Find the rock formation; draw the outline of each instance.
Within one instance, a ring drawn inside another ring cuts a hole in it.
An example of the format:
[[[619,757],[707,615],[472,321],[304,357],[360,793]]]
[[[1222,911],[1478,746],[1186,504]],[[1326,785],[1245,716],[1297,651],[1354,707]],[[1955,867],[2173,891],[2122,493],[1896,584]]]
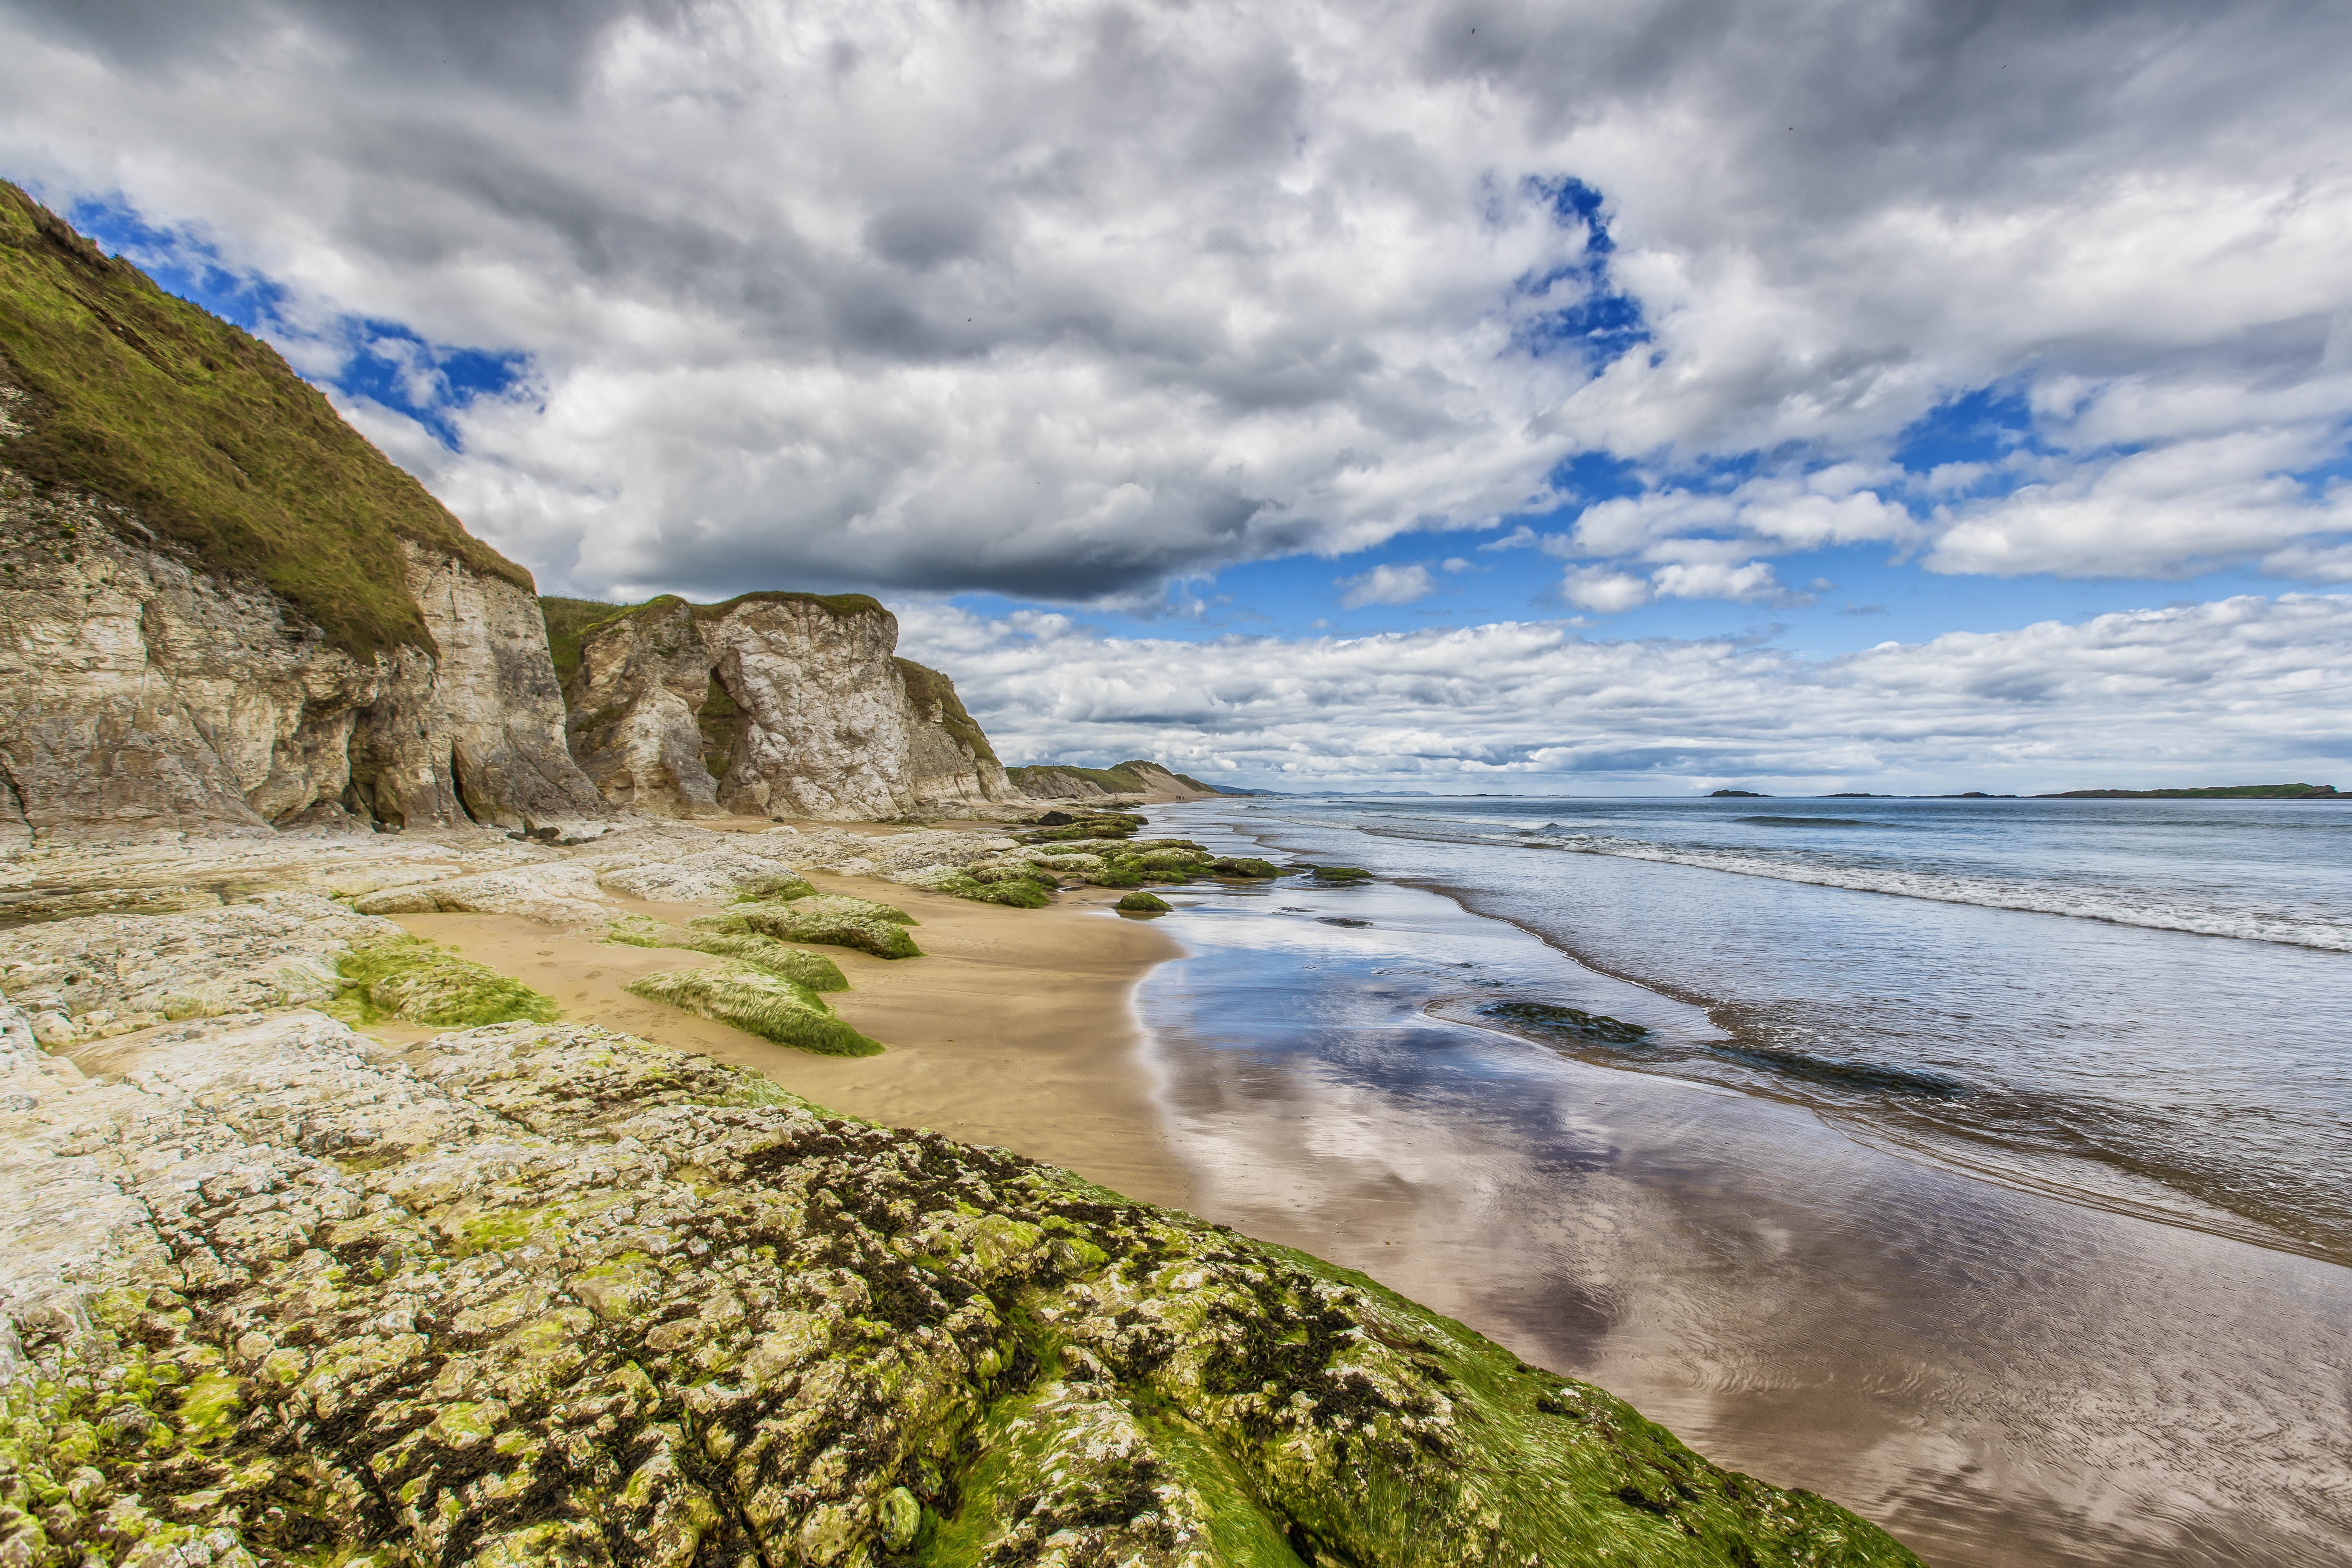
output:
[[[546,830],[609,813],[563,746],[562,702],[529,574],[474,539],[414,480],[378,455],[266,345],[159,289],[128,264],[108,258],[13,187],[0,185],[0,843],[262,827],[299,822],[397,826],[478,822],[511,830]]]
[[[898,624],[887,609],[864,596],[759,592],[710,606],[667,596],[624,609],[580,632],[579,663],[567,686],[571,743],[584,771],[611,804],[684,817],[721,812],[839,820],[887,819],[1018,796],[946,676],[895,656]]]
[[[1148,761],[1131,760],[1104,770],[1065,764],[1042,764],[1013,768],[1008,775],[1014,786],[1032,799],[1099,800],[1154,802],[1215,797],[1220,792],[1199,781]]]
[[[1355,1274],[1117,1195],[1007,1152],[828,1115],[750,1073],[586,1025],[507,1024],[449,1034],[398,1052],[313,1011],[224,1017],[43,1054],[13,1008],[0,1007],[0,1364],[9,1370],[0,1452],[0,1561],[42,1568],[93,1563],[256,1565],[363,1558],[386,1565],[892,1563],[1488,1565],[1590,1563],[1916,1567],[1895,1541],[1828,1502],[1717,1468],[1601,1390],[1550,1374]]]

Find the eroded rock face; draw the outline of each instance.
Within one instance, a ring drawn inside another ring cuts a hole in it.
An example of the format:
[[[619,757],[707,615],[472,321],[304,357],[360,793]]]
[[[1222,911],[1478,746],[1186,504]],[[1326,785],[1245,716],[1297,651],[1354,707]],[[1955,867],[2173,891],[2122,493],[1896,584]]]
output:
[[[705,763],[705,740],[696,720],[711,679],[711,663],[685,601],[671,599],[622,617],[604,634],[583,640],[582,662],[569,691],[569,741],[584,773],[610,803],[670,817],[719,814],[715,778]]]
[[[847,1568],[893,1562],[1157,1565],[1336,1561],[1360,1564],[1913,1564],[1884,1533],[1822,1501],[1717,1469],[1599,1390],[1525,1368],[1499,1348],[1352,1275],[1180,1215],[1144,1207],[1006,1152],[831,1117],[745,1073],[587,1026],[503,1026],[447,1035],[400,1057],[311,1012],[211,1021],[44,1057],[0,1009],[0,1305],[14,1331],[0,1458],[0,1560],[41,1568],[91,1563],[296,1563],[325,1544],[385,1563],[795,1563]]]
[[[583,769],[612,803],[675,816],[714,811],[840,820],[885,820],[1016,795],[944,677],[896,658],[897,620],[877,605],[850,608],[810,595],[762,593],[715,607],[662,599],[606,624],[583,639],[582,664],[568,690],[572,744]],[[730,710],[705,723],[714,678]]]
[[[299,823],[425,826],[476,821],[512,829],[581,823],[608,811],[563,747],[562,705],[534,598],[517,585],[476,574],[436,551],[406,545],[408,584],[439,651],[402,646],[362,663],[299,620],[266,588],[224,581],[153,543],[129,512],[73,496],[38,495],[19,477],[0,469],[0,846],[187,831],[213,833]]]

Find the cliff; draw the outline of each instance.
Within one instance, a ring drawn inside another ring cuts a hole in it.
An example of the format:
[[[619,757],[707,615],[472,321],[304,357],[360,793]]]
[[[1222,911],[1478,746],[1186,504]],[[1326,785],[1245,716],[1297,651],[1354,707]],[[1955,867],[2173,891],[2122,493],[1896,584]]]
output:
[[[1038,764],[1010,769],[1007,774],[1015,786],[1033,798],[1088,800],[1116,797],[1159,801],[1205,798],[1221,793],[1200,781],[1148,761],[1131,760],[1103,770],[1066,764]]]
[[[668,595],[635,606],[586,606],[580,601],[544,602],[552,642],[575,664],[565,685],[571,747],[585,773],[610,803],[669,816],[728,813],[841,820],[887,819],[1018,796],[985,738],[942,673],[896,657],[897,619],[869,597],[766,592],[702,606]]]
[[[474,539],[412,479],[381,457],[268,346],[158,288],[126,262],[110,258],[15,187],[0,184],[0,841],[310,824],[485,824],[526,831],[606,812],[564,749],[560,700],[528,574]]]

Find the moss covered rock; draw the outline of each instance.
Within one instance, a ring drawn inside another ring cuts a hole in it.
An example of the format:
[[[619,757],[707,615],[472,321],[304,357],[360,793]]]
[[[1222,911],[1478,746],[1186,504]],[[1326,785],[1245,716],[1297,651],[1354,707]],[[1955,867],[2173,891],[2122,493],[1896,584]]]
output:
[[[837,992],[848,990],[848,983],[836,963],[826,957],[788,946],[770,937],[746,931],[720,931],[671,927],[638,917],[614,923],[606,940],[625,945],[698,951],[728,957],[793,982],[814,993]]]
[[[1138,914],[1156,914],[1169,912],[1171,908],[1165,900],[1150,892],[1139,890],[1125,895],[1117,901],[1115,908],[1122,913]]]
[[[611,1563],[1246,1564],[1425,1568],[1591,1563],[1916,1568],[1882,1531],[1822,1500],[1719,1469],[1601,1390],[1526,1367],[1507,1351],[1355,1274],[1180,1214],[1146,1207],[1007,1152],[830,1116],[748,1074],[587,1026],[509,1025],[446,1035],[399,1057],[312,1013],[153,1032],[69,1082],[0,1043],[1,1182],[98,1180],[119,1209],[7,1300],[27,1366],[8,1383],[0,1448],[0,1558],[32,1568],[144,1563]]]
[[[1311,869],[1314,881],[1328,884],[1351,884],[1372,880],[1371,873],[1360,868],[1347,867],[1316,867]]]
[[[425,1025],[467,1026],[519,1020],[548,1023],[559,1013],[552,1000],[518,981],[424,939],[405,935],[354,948],[339,962],[339,973],[355,989],[358,1017],[386,1014]]]
[[[1214,875],[1223,878],[1244,879],[1270,879],[1281,876],[1279,868],[1266,860],[1252,858],[1219,858],[1212,862],[1210,868]]]
[[[850,947],[888,960],[920,956],[920,952],[901,923],[912,921],[889,907],[854,899],[816,898],[779,904],[743,905],[722,915],[700,918],[691,923],[696,929],[720,933],[748,932],[787,942]]]
[[[738,963],[725,966],[656,973],[636,979],[627,987],[633,994],[722,1022],[771,1041],[825,1055],[860,1057],[879,1054],[883,1047],[834,1016],[814,991],[765,970]]]

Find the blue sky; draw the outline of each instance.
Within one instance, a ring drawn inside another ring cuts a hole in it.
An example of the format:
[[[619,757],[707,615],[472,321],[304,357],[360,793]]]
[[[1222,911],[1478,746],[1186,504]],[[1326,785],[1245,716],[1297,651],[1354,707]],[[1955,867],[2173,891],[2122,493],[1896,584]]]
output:
[[[38,0],[0,20],[0,168],[184,294],[270,337],[362,429],[551,592],[618,599],[792,586],[879,594],[928,651],[1263,647],[1276,665],[1353,638],[1396,649],[1523,646],[1483,628],[1536,623],[1573,648],[1716,647],[1782,655],[1786,701],[1837,660],[1966,634],[2056,648],[2035,626],[2179,606],[2164,637],[2218,637],[2243,616],[2197,610],[2252,596],[2275,607],[2352,582],[2352,176],[2342,162],[2352,17],[2284,3],[2230,8],[1742,0],[1579,6],[1496,1],[1165,8],[755,5],[570,5],[490,27],[474,8],[421,0],[398,23],[320,0],[241,0],[235,27],[142,0],[98,9]],[[1137,742],[1114,693],[1076,674],[1027,746],[1096,759]],[[2181,689],[2156,685],[2126,767],[2194,769],[2222,750]],[[1383,763],[1361,736],[1405,733],[1369,710],[1317,745],[1403,779],[1457,766],[1433,719]],[[2296,711],[2343,697],[2318,650],[2276,699]],[[2334,752],[2282,721],[2279,766]],[[1553,754],[1536,718],[1491,756]],[[2003,721],[1961,726],[1991,756]]]

